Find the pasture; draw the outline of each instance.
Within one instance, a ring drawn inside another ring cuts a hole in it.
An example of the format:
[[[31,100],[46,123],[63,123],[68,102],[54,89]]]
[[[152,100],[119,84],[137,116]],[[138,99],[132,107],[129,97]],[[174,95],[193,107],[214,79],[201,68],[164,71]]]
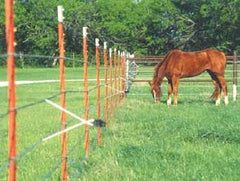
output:
[[[153,99],[147,83],[134,83],[127,97],[115,111],[108,128],[102,128],[102,145],[97,147],[97,128],[90,128],[91,145],[89,159],[86,163],[84,156],[84,126],[71,131],[67,134],[68,144],[68,166],[69,180],[173,180],[239,180],[240,154],[240,117],[239,110],[240,104],[239,100],[233,103],[231,95],[231,82],[228,82],[230,103],[227,107],[222,102],[220,106],[215,106],[214,101],[210,99],[213,89],[212,83],[193,83],[180,83],[179,92],[179,106],[166,106],[167,95],[166,84],[162,88],[164,94],[159,105],[153,104]],[[43,137],[60,130],[60,112],[41,100],[59,93],[59,83],[17,85],[17,107],[21,108],[17,112],[17,149],[20,156],[17,162],[18,167],[17,174],[18,180],[55,180],[60,180],[61,147],[60,136],[43,143],[38,141]],[[66,90],[75,90],[66,94],[66,107],[74,113],[80,116],[84,115],[82,89],[83,91],[83,82],[78,81],[74,82],[66,82]],[[42,69],[25,68],[27,69],[17,69],[16,80],[58,80],[59,70],[54,68]],[[2,169],[7,162],[7,117],[3,115],[0,119],[0,180],[7,180],[7,170]],[[4,115],[7,110],[7,87],[0,87],[0,114]],[[81,79],[83,74],[83,68],[66,68],[66,79]],[[90,118],[96,118],[96,94],[90,91]],[[95,78],[95,67],[89,67],[89,79]],[[0,81],[6,81],[5,69],[0,68]],[[67,116],[68,127],[78,122]],[[51,100],[59,104],[59,95]],[[90,81],[90,87],[94,87],[96,83]],[[103,97],[104,87],[101,92]],[[104,118],[104,107],[102,117]],[[148,76],[152,78],[152,74]]]

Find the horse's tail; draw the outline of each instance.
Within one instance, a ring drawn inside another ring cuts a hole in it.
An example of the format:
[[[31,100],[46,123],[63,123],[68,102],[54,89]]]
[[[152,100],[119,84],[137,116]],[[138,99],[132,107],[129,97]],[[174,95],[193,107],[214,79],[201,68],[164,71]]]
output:
[[[213,94],[212,92],[211,98],[216,99],[218,94],[218,90],[219,89],[215,88]]]

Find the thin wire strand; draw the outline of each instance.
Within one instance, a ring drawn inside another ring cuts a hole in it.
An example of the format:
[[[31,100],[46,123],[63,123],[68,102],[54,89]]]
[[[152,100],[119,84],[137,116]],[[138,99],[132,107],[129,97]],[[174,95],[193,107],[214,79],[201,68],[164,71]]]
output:
[[[49,179],[52,175],[58,168],[62,163],[64,158],[63,158],[51,169],[53,170],[51,170],[44,176],[43,180],[45,180]],[[83,134],[78,140],[76,144],[71,147],[69,152],[67,153],[67,157],[70,157],[71,153],[72,155],[73,153],[78,147],[83,139],[83,138],[85,134]],[[75,163],[74,162],[72,163],[68,163],[68,168],[71,164]]]

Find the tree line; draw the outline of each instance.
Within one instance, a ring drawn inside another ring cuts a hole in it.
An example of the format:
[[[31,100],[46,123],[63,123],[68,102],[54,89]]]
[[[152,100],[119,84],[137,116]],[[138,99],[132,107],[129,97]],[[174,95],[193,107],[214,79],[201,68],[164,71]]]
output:
[[[108,42],[108,47],[115,47],[121,50],[125,50],[138,55],[162,55],[173,49],[180,49],[188,51],[193,51],[212,47],[223,51],[231,55],[234,50],[240,51],[240,0],[140,0],[71,0],[19,0],[14,3],[16,34],[16,52],[24,54],[58,56],[57,19],[57,5],[64,5],[65,42],[66,56],[75,55],[81,57],[82,51],[82,27],[87,26],[89,29],[88,40],[89,38],[89,54],[94,54],[94,39],[98,37],[102,45],[104,41]],[[4,54],[6,50],[5,35],[5,26],[4,1],[0,1],[0,54]],[[49,64],[49,60],[39,62],[39,64]]]

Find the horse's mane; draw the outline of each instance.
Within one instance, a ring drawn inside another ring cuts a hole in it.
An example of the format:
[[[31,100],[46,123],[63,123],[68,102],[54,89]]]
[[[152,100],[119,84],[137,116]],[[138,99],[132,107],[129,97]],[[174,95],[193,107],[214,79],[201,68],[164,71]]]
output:
[[[169,56],[171,52],[172,51],[168,52],[164,57],[163,60],[156,65],[155,68],[153,79],[153,83],[156,84],[160,84],[164,77],[162,76],[164,76],[164,72],[163,67],[164,69],[163,64],[165,63]]]

